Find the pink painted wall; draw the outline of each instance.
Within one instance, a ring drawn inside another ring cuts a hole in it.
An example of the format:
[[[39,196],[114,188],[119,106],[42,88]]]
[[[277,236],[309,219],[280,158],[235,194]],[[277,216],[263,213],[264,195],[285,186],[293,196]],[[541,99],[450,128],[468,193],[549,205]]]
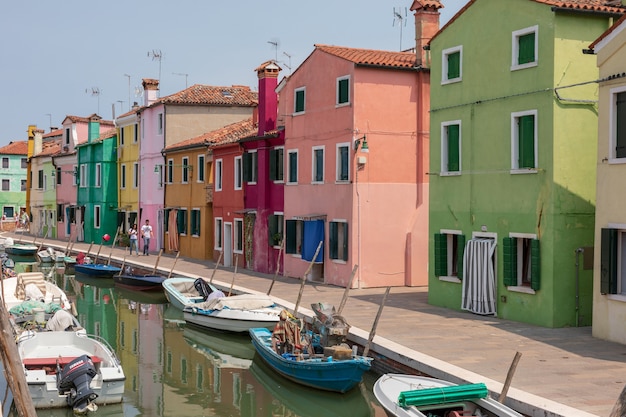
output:
[[[284,115],[286,140],[285,155],[291,150],[298,149],[298,185],[285,185],[285,219],[311,214],[326,214],[323,277],[325,283],[347,286],[354,264],[359,265],[354,287],[427,285],[428,201],[427,177],[423,174],[428,171],[428,97],[427,78],[420,78],[416,72],[356,67],[350,62],[319,51],[314,51],[289,79],[280,93],[279,115]],[[328,258],[328,221],[347,221],[349,231],[348,262]],[[336,182],[336,147],[337,143],[348,143],[350,147],[350,177],[347,183]],[[311,184],[312,168],[312,150],[313,146],[324,146],[324,184]],[[347,75],[351,77],[350,106],[335,108],[336,78]],[[301,277],[309,264],[295,255],[285,255],[285,275]],[[294,89],[306,86],[306,109],[303,115],[292,116],[294,105]],[[365,135],[370,153],[353,152],[353,139]],[[366,157],[366,163],[357,171],[357,157]]]

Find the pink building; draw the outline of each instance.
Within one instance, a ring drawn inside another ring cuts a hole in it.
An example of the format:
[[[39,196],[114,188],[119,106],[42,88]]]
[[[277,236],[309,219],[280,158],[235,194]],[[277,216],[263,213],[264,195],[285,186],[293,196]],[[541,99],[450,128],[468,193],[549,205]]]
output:
[[[358,266],[352,287],[409,286],[428,285],[428,229],[429,105],[429,70],[422,65],[423,44],[435,34],[439,25],[438,2],[423,2],[416,0],[411,9],[416,11],[417,53],[382,51],[319,45],[295,72],[280,85],[279,123],[285,126],[285,197],[284,212],[286,241],[284,266],[286,275],[301,278],[313,260],[314,265],[307,279],[343,286],[349,285],[353,269]],[[321,240],[321,252],[314,261],[314,254]]]

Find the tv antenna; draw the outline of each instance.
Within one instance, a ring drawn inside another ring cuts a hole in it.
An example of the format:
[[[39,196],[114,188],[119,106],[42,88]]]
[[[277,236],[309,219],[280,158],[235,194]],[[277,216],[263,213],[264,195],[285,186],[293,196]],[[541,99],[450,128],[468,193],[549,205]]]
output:
[[[285,52],[283,52],[283,56],[284,55],[288,58],[289,62],[288,64],[284,62],[283,63],[284,66],[290,70],[290,75],[291,73],[291,55]]]
[[[189,87],[188,86],[188,82],[187,84],[188,75],[190,74],[184,73],[176,73],[174,72],[171,74],[175,75],[184,76],[185,78],[185,88]]]
[[[278,62],[277,58],[278,52],[279,40],[277,39],[273,39],[269,41],[266,42],[272,45],[275,50],[275,58],[274,62]]]
[[[100,96],[102,92],[101,91],[98,87],[91,87],[91,89],[85,89],[85,93],[87,94],[91,94],[92,97],[96,96],[98,97],[98,101],[97,114],[101,113],[100,112]]]
[[[406,26],[407,15],[407,8],[398,7],[397,10],[394,6],[393,12],[394,18],[392,26],[395,26],[397,22],[400,29],[400,51],[402,51],[402,36],[403,26]]]
[[[131,75],[125,73],[124,76],[128,78],[128,97],[129,109],[130,109],[132,105],[131,98]]]
[[[161,64],[163,56],[161,50],[157,50],[153,49],[154,50],[147,52],[147,56],[152,58],[153,61],[158,60],[159,62],[159,76],[158,78],[160,84],[161,80]]]
[[[52,131],[52,114],[48,113],[45,115],[48,116],[49,120],[49,123],[50,131]]]

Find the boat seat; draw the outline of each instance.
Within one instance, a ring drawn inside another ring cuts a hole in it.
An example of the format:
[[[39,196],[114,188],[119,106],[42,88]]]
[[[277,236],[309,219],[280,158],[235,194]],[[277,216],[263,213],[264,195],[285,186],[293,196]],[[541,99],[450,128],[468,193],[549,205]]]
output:
[[[40,369],[48,367],[52,367],[56,369],[57,361],[62,368],[77,358],[77,356],[58,356],[56,357],[26,358],[22,361],[27,370],[33,370]],[[91,356],[92,362],[96,365],[102,362],[101,358],[97,356]]]

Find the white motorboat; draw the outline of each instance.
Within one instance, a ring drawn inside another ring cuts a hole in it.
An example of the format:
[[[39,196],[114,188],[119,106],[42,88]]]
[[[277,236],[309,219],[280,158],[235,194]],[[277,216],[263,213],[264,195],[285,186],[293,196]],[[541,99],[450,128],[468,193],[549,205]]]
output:
[[[484,384],[473,384],[459,385],[446,381],[422,376],[390,373],[382,375],[376,382],[373,389],[375,397],[390,415],[398,417],[473,417],[522,417],[522,415],[488,396],[488,390]]]
[[[71,303],[63,290],[51,281],[46,280],[42,272],[31,272],[29,273],[20,273],[15,277],[6,278],[2,281],[0,289],[0,295],[8,311],[26,301],[38,301],[44,304],[57,303],[63,310],[71,310]]]
[[[172,277],[164,280],[162,284],[165,294],[169,302],[175,307],[180,310],[184,310],[186,306],[206,301],[210,293],[217,293],[219,290],[202,278],[178,277]]]

